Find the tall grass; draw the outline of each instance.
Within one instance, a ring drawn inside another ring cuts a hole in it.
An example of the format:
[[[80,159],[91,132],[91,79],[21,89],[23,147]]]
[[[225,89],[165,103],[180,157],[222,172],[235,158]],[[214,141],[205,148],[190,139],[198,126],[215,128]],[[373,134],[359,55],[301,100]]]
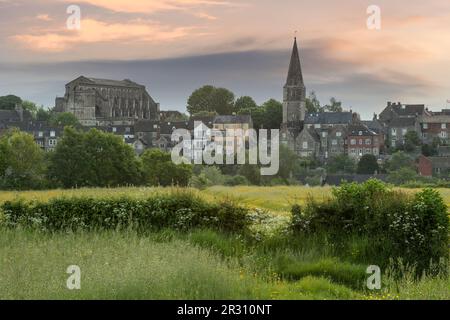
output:
[[[272,277],[269,282],[250,272],[230,259],[225,261],[211,251],[194,246],[172,232],[162,232],[147,236],[140,236],[132,232],[60,233],[53,234],[19,230],[0,230],[0,299],[190,299],[345,299],[358,298],[358,294],[347,288],[321,278],[308,278],[291,284]],[[66,268],[70,265],[78,265],[81,269],[81,290],[70,291],[66,287],[67,275]]]

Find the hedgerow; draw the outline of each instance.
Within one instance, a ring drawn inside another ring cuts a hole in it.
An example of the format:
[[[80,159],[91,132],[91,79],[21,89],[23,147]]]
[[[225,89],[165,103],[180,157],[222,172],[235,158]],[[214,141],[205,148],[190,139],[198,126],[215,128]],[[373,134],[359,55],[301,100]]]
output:
[[[409,195],[391,188],[377,180],[371,180],[363,184],[347,183],[333,190],[333,195],[328,201],[318,202],[312,199],[308,200],[304,208],[297,205],[292,207],[292,220],[291,227],[295,233],[317,233],[326,232],[337,239],[353,235],[370,237],[371,252],[378,252],[374,259],[380,265],[386,265],[393,259],[401,259],[405,262],[415,266],[418,272],[423,272],[431,263],[438,263],[440,259],[448,260],[448,243],[449,222],[446,204],[438,192],[431,189],[426,189],[414,195]]]
[[[248,210],[232,202],[228,201],[213,203],[207,202],[188,192],[173,192],[169,194],[158,194],[146,199],[116,198],[93,198],[89,197],[59,198],[52,199],[48,202],[15,200],[3,203],[0,208],[3,214],[2,224],[8,227],[36,228],[48,231],[81,230],[123,229],[131,228],[138,230],[157,230],[166,228],[180,230],[185,230],[197,228],[209,228],[229,232],[245,232],[250,222]]]

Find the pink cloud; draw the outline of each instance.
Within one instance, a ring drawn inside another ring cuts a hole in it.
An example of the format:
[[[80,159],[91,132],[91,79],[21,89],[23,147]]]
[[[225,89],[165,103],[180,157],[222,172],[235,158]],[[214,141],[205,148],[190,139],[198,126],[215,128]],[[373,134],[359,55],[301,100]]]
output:
[[[78,3],[86,3],[118,12],[135,13],[150,13],[158,11],[171,10],[179,10],[191,7],[206,6],[228,6],[232,5],[231,2],[218,0],[130,0],[79,0]],[[72,2],[71,0],[61,0],[59,1]]]
[[[130,42],[135,41],[158,42],[171,41],[188,35],[193,28],[181,27],[171,29],[155,23],[147,23],[140,21],[129,23],[107,23],[90,19],[82,20],[81,29],[77,31],[51,32],[40,34],[21,34],[13,36],[11,38],[32,50],[48,52],[59,52],[67,50],[75,45],[84,44],[89,44],[103,42],[117,42],[121,41]]]

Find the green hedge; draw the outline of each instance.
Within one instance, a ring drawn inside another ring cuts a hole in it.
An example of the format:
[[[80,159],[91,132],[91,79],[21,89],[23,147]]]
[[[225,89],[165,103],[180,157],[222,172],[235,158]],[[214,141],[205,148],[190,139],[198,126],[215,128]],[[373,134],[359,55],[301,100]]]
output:
[[[56,198],[46,202],[27,202],[19,200],[6,202],[0,206],[3,216],[3,224],[9,227],[37,228],[50,231],[71,230],[118,229],[132,228],[138,230],[149,230],[169,228],[180,230],[186,230],[196,228],[209,228],[231,232],[241,232],[246,230],[249,224],[248,210],[231,202],[209,203],[188,192],[174,192],[169,194],[157,195],[146,199],[116,198]]]
[[[309,200],[304,208],[295,205],[292,209],[292,227],[295,233],[312,233],[323,232],[333,235],[337,239],[350,235],[366,236],[372,240],[369,245],[374,247],[369,251],[378,253],[373,258],[376,264],[385,266],[390,260],[401,258],[405,262],[416,266],[418,273],[430,267],[430,262],[438,263],[441,258],[448,259],[449,229],[449,221],[447,208],[441,196],[436,190],[426,189],[414,195],[410,195],[390,188],[378,180],[371,180],[363,184],[348,183],[334,189],[332,198],[327,201],[321,202]]]

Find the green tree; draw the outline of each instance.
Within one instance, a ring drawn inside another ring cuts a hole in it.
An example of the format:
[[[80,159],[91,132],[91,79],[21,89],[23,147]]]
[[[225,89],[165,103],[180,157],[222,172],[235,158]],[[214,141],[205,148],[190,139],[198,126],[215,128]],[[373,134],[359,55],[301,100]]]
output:
[[[23,104],[21,104],[24,110],[29,112],[33,117],[34,119],[36,116],[36,114],[38,110],[38,108],[35,103],[26,100],[21,103]]]
[[[337,99],[333,97],[331,98],[330,99],[330,103],[324,106],[324,109],[329,112],[342,112],[343,110],[342,106],[342,102],[335,100]]]
[[[234,110],[234,94],[230,91],[224,88],[217,88],[211,85],[207,85],[200,88],[194,91],[191,95],[188,100],[187,107],[188,112],[192,115],[197,114],[203,111],[216,112],[221,115],[231,115]]]
[[[44,152],[35,142],[33,136],[15,129],[9,131],[0,138],[0,183],[3,188],[14,189],[31,189],[43,187],[45,183],[45,171]]]
[[[258,165],[254,165],[246,164],[240,167],[238,171],[238,174],[245,177],[251,184],[256,185],[260,185],[261,183],[261,176],[260,169]]]
[[[380,169],[378,164],[377,159],[374,155],[368,154],[362,156],[358,164],[357,169],[357,173],[360,174],[373,174],[377,172],[379,172]]]
[[[264,103],[262,107],[264,108],[264,120],[263,124],[265,129],[279,129],[281,126],[283,120],[283,116],[282,103],[274,99],[271,99]]]
[[[264,127],[265,129],[265,109],[262,107],[258,106],[250,109],[242,109],[237,113],[240,115],[249,115],[252,117],[253,125],[254,129],[258,130]]]
[[[157,149],[151,149],[144,152],[141,157],[144,177],[144,181],[147,185],[154,186],[170,186],[174,185],[183,186],[187,186],[192,175],[192,166],[184,164],[176,165],[172,162],[170,153],[167,153]]]
[[[47,109],[46,109],[42,106],[38,108],[36,112],[36,116],[35,117],[37,121],[50,121],[51,117],[51,111]]]
[[[315,92],[313,91],[311,91],[306,99],[306,112],[309,113],[318,113],[323,111],[323,109],[320,104],[319,100],[318,100]]]
[[[351,174],[355,173],[356,169],[356,164],[354,160],[347,155],[345,154],[340,154],[336,156],[331,158],[328,162],[326,168],[328,173],[335,174]]]
[[[9,95],[5,96],[1,96],[0,99],[0,110],[14,110],[16,105],[16,104],[20,104],[22,103],[22,99],[20,97],[13,95]]]
[[[388,181],[393,184],[398,185],[404,184],[408,182],[415,181],[418,177],[418,175],[416,171],[411,168],[407,167],[402,167],[397,170],[390,172],[388,177]]]
[[[278,177],[283,179],[286,181],[292,178],[301,173],[302,169],[302,164],[297,154],[284,145],[280,145],[279,156],[280,165],[278,174],[277,175]]]
[[[405,136],[405,142],[404,147],[407,152],[411,152],[417,149],[415,148],[421,145],[421,141],[419,136],[417,132],[415,131],[408,131]]]
[[[63,126],[61,127],[69,126],[76,127],[80,125],[79,121],[78,120],[74,114],[66,112],[57,112],[59,113],[55,113],[51,114],[49,121],[51,125],[58,126]]]
[[[122,138],[118,136],[93,129],[85,133],[68,126],[65,128],[63,136],[50,158],[50,162],[49,175],[51,179],[60,183],[65,187],[81,187],[85,186],[98,187],[117,186],[121,185],[138,184],[141,182],[141,172],[140,163],[135,154],[133,148],[125,144]]]
[[[243,96],[239,98],[238,98],[235,103],[235,111],[238,112],[242,110],[250,110],[254,108],[257,108],[258,106],[252,97],[247,96]]]
[[[408,168],[413,169],[415,168],[414,163],[414,159],[413,159],[406,153],[402,151],[398,151],[392,155],[391,159],[386,163],[385,167],[388,172],[398,171],[402,168]]]

